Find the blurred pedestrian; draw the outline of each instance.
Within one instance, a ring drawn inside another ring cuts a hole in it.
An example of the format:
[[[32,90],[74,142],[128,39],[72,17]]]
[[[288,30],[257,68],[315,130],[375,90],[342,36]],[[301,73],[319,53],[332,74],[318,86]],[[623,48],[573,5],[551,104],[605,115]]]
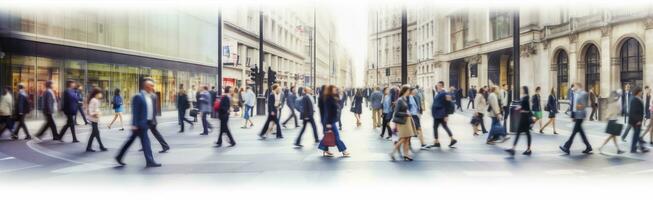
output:
[[[101,110],[101,102],[103,97],[102,90],[98,88],[94,88],[88,98],[87,107],[87,112],[89,116],[89,120],[91,121],[92,129],[91,134],[88,141],[86,149],[87,152],[96,152],[92,148],[93,140],[97,140],[101,151],[107,151],[107,148],[105,148],[101,140],[99,131],[98,124],[100,120],[100,116],[102,115]]]
[[[419,98],[417,95],[417,91],[414,87],[409,89],[409,94],[406,98],[408,105],[408,110],[413,122],[412,124],[414,131],[413,130],[414,134],[413,136],[417,136],[420,142],[421,149],[427,149],[427,146],[424,139],[422,130],[421,125],[421,109],[420,107],[421,103]],[[408,141],[410,145],[410,137]]]
[[[295,124],[295,128],[298,128],[299,126],[297,117],[295,113],[296,107],[295,103],[296,103],[297,96],[296,93],[295,88],[296,87],[292,86],[289,91],[286,100],[286,104],[289,109],[290,114],[288,118],[282,123],[282,126],[287,129],[286,124],[292,119],[293,119]]]
[[[501,125],[502,115],[502,105],[499,101],[501,94],[497,86],[491,86],[489,92],[487,101],[488,105],[488,115],[491,119],[491,126],[488,137],[486,143],[492,145],[498,142],[504,142],[509,139],[506,132],[505,127]]]
[[[32,138],[27,127],[25,123],[25,116],[31,112],[32,106],[29,100],[29,97],[25,91],[24,83],[19,83],[18,86],[19,91],[16,100],[16,110],[15,108],[16,117],[15,121],[16,121],[15,128],[12,134],[12,139],[18,139],[18,133],[22,128],[25,134],[25,139],[28,140]]]
[[[76,90],[75,88],[75,93],[77,97],[78,101],[78,105],[77,111],[78,109],[79,115],[80,113],[85,124],[86,125],[90,124],[89,123],[85,115],[84,102],[84,97],[83,95],[84,91],[84,87],[80,84],[78,84]],[[77,122],[76,118],[77,114],[75,114],[75,123],[77,123]]]
[[[64,125],[59,133],[57,140],[61,141],[67,130],[70,129],[72,135],[73,143],[79,142],[76,136],[75,121],[75,117],[78,111],[79,105],[78,107],[79,102],[76,90],[77,86],[76,87],[76,82],[72,80],[68,80],[66,83],[67,87],[63,94],[63,104],[62,109],[66,117],[66,124]]]
[[[550,123],[552,126],[553,132],[554,134],[558,134],[556,130],[555,123],[556,125],[556,115],[558,112],[558,100],[556,96],[556,93],[554,88],[553,87],[550,91],[547,102],[544,109],[548,112],[548,121],[543,125],[545,126],[540,127],[540,133],[543,134],[543,129],[547,127]]]
[[[515,136],[512,148],[504,150],[511,156],[515,156],[515,149],[520,137],[520,135],[525,134],[527,138],[527,148],[523,155],[532,155],[531,146],[532,139],[531,136],[530,131],[533,120],[533,114],[531,113],[531,109],[529,91],[527,86],[521,86],[521,92],[520,105],[517,109],[519,112],[520,119],[519,120],[518,129]]]
[[[541,89],[539,86],[535,88],[535,92],[532,97],[531,106],[531,113],[535,120],[534,122],[533,120],[533,127],[535,123],[539,123],[539,128],[542,129],[542,112],[541,101],[541,97],[540,93]]]
[[[261,131],[260,135],[261,139],[265,139],[267,134],[271,129],[268,128],[276,128],[276,136],[278,139],[283,138],[281,130],[281,126],[279,122],[279,116],[278,116],[281,103],[281,88],[277,83],[271,86],[272,91],[268,97],[268,116]],[[270,123],[272,123],[272,127],[270,127]]]
[[[579,134],[584,143],[587,148],[582,152],[585,154],[592,154],[592,149],[591,145],[588,140],[584,131],[582,125],[584,121],[587,116],[586,111],[586,106],[588,101],[588,97],[587,92],[584,91],[581,83],[577,82],[574,85],[573,104],[574,106],[572,115],[573,113],[575,123],[573,128],[572,133],[567,142],[559,148],[566,154],[570,154],[570,148],[573,143],[574,138],[576,134]]]
[[[303,121],[303,125],[294,144],[294,145],[301,148],[301,139],[306,129],[308,123],[310,123],[313,130],[313,134],[315,143],[318,143],[319,141],[316,124],[314,118],[314,110],[312,100],[313,90],[309,87],[304,87],[304,96],[299,98],[302,103],[302,111],[300,112],[301,116],[300,116]]]
[[[362,124],[360,119],[362,119],[360,117],[362,113],[362,105],[364,98],[363,100],[363,95],[361,90],[357,90],[353,99],[352,102],[351,112],[355,114],[354,115],[356,119],[356,126],[358,127]]]
[[[191,104],[192,108],[190,109],[198,109],[197,100],[198,92],[196,89],[195,85],[191,85],[191,89],[190,90],[189,89],[187,94],[188,100]],[[193,122],[197,122],[197,115],[194,115],[193,118]]]
[[[111,127],[116,120],[119,119],[121,127],[118,131],[124,131],[124,127],[122,114],[124,111],[124,103],[123,99],[121,95],[121,91],[118,87],[114,90],[114,94],[112,100],[112,105],[114,112],[114,116],[110,124],[108,125],[108,129],[111,129]]]
[[[623,124],[618,124],[618,118],[621,112],[619,103],[620,95],[617,91],[611,92],[609,97],[605,116],[608,121],[606,128],[606,134],[610,134],[599,148],[599,152],[603,153],[603,148],[609,141],[613,141],[617,150],[617,154],[621,154],[625,152],[621,150],[617,141],[617,137],[620,135],[623,128]]]
[[[622,114],[624,118],[624,122],[626,126],[626,127],[621,137],[622,141],[626,142],[627,135],[628,135],[630,131],[632,126],[628,121],[630,106],[633,98],[633,94],[631,91],[631,86],[630,84],[626,84],[623,91],[621,100],[622,106]]]
[[[332,139],[339,152],[341,152],[344,157],[349,157],[350,153],[346,151],[347,149],[343,141],[341,140],[339,132],[336,128],[336,123],[338,119],[338,112],[339,106],[338,101],[340,101],[339,93],[337,87],[333,85],[328,85],[330,86],[326,87],[322,99],[324,108],[323,111],[323,115],[325,127],[325,135],[319,145],[318,148],[323,151],[323,156],[330,157],[334,156],[329,150],[330,142],[328,142],[329,138]],[[334,134],[331,136],[326,136],[329,134]]]
[[[197,98],[197,103],[199,107],[199,109],[201,113],[201,119],[202,123],[203,131],[200,135],[208,135],[208,133],[212,131],[212,127],[208,121],[208,116],[209,118],[210,113],[212,113],[212,105],[211,98],[210,94],[208,90],[208,86],[201,86],[200,89],[201,87],[199,98]]]
[[[404,155],[403,156],[403,161],[412,161],[413,159],[409,154],[410,143],[410,139],[415,133],[415,128],[413,119],[409,110],[409,95],[411,94],[411,90],[409,86],[403,86],[399,93],[400,96],[396,103],[395,107],[392,121],[397,124],[398,134],[399,139],[394,145],[393,151],[390,154],[391,159],[395,160],[394,154],[400,150],[403,147],[401,151]]]
[[[589,93],[589,104],[591,107],[591,112],[589,118],[590,121],[598,120],[598,115],[597,111],[598,107],[598,95],[595,93],[593,88],[590,88]]]
[[[375,87],[375,89],[370,96],[370,99],[372,112],[373,128],[381,127],[382,122],[383,94],[380,90],[379,87]]]
[[[634,132],[633,133],[630,152],[633,153],[637,153],[639,149],[639,151],[643,153],[649,152],[649,149],[645,147],[644,143],[640,137],[641,129],[644,118],[644,103],[641,98],[642,98],[642,88],[636,87],[632,90],[633,97],[630,103],[629,110],[628,122],[631,127],[633,127]]]
[[[473,100],[475,105],[476,106],[472,108],[476,111],[474,111],[474,115],[472,118],[473,134],[474,136],[478,136],[479,126],[481,127],[481,130],[483,134],[487,133],[487,130],[485,129],[484,120],[485,112],[486,112],[488,108],[486,98],[482,95],[486,92],[483,88],[479,88],[478,95],[474,94],[475,98]]]
[[[381,131],[380,137],[383,138],[387,130],[387,134],[388,132],[386,139],[390,139],[392,135],[392,130],[390,126],[390,122],[392,118],[392,114],[394,109],[393,107],[392,100],[392,96],[395,96],[394,95],[390,93],[396,93],[394,89],[386,87],[384,90],[384,95],[383,102],[382,106],[383,110],[382,118]]]
[[[0,136],[7,130],[11,132],[13,131],[13,118],[12,120],[14,105],[14,100],[12,94],[11,89],[8,85],[2,89],[2,93],[0,93]]]
[[[246,92],[241,96],[243,100],[244,104],[245,110],[243,114],[243,118],[245,119],[245,122],[241,128],[244,128],[253,127],[254,125],[253,121],[250,119],[253,114],[254,105],[256,104],[256,97],[250,86],[247,86]],[[249,127],[248,125],[249,122]]]
[[[453,136],[447,124],[449,114],[452,110],[450,109],[454,106],[453,104],[451,95],[444,90],[444,81],[439,81],[436,86],[437,94],[434,99],[431,109],[432,114],[434,121],[433,130],[434,128],[434,144],[427,147],[428,148],[439,148],[440,146],[438,130],[439,126],[442,126],[447,133],[450,138],[450,144],[448,145],[450,148],[454,146],[457,142],[457,141]]]
[[[232,98],[232,94],[234,94],[230,86],[226,86],[224,90],[223,95],[215,101],[220,101],[220,106],[217,111],[219,116],[220,124],[220,132],[216,144],[219,148],[222,144],[223,133],[228,137],[230,143],[229,147],[232,147],[236,145],[236,143],[229,128],[228,122],[230,114],[229,111],[230,105],[233,101]]]
[[[176,99],[176,106],[178,114],[178,123],[180,127],[179,133],[183,133],[185,129],[185,122],[189,124],[191,127],[195,124],[184,116],[186,116],[186,112],[190,107],[190,103],[188,100],[187,92],[185,90],[183,84],[180,84]]]

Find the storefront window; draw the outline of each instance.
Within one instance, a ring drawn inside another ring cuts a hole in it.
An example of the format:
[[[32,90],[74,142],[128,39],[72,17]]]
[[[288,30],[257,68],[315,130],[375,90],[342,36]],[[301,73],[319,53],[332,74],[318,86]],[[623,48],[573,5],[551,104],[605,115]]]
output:
[[[35,101],[37,94],[35,78],[35,73],[36,57],[28,56],[21,56],[13,55],[9,57],[9,61],[8,66],[10,66],[12,73],[11,77],[12,81],[12,87],[14,91],[18,91],[17,87],[19,83],[23,83],[26,88],[25,90],[29,96],[32,101]],[[33,112],[29,114],[34,114],[37,112]],[[36,106],[34,103],[32,106]],[[34,107],[31,109],[34,110]]]
[[[103,90],[105,97],[110,97],[110,91],[112,79],[112,65],[105,63],[88,63],[88,78],[87,76],[88,82],[85,84],[88,89],[97,87]],[[110,102],[112,98],[105,98],[101,108],[105,110],[111,110]]]
[[[37,71],[36,75],[37,81],[36,85],[37,87],[37,95],[39,104],[37,105],[42,105],[42,99],[40,98],[45,90],[45,81],[53,81],[52,88],[56,97],[60,99],[61,83],[60,74],[60,70],[63,66],[63,62],[60,60],[52,59],[41,57],[37,57],[36,61],[37,67]],[[37,107],[41,110],[41,106]]]
[[[567,99],[567,92],[569,83],[568,82],[568,58],[566,52],[562,50],[559,50],[557,54],[556,65],[557,63],[557,73],[558,95],[560,99]]]

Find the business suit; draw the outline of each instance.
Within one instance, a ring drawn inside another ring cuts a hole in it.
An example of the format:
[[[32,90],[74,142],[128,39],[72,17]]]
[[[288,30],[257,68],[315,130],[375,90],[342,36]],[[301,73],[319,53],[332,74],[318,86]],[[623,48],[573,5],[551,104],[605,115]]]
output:
[[[468,91],[468,100],[469,100],[467,105],[467,109],[469,109],[469,105],[471,104],[472,105],[472,109],[475,109],[475,104],[474,100],[475,102],[476,92],[477,94],[476,89],[473,88]]]
[[[574,99],[573,103],[574,107],[572,107],[574,119],[575,123],[573,128],[572,133],[567,142],[561,148],[565,153],[569,154],[569,150],[573,142],[575,135],[579,134],[582,140],[586,147],[586,149],[582,152],[587,154],[591,153],[592,149],[591,144],[590,144],[582,127],[582,123],[584,122],[586,115],[585,107],[586,107],[588,100],[588,96],[585,91],[581,91],[574,94]]]
[[[75,93],[77,97],[78,102],[77,107],[77,109],[81,115],[83,119],[85,124],[87,125],[89,123],[85,115],[85,113],[83,107],[83,96],[82,91],[78,90],[80,89],[75,89]],[[75,113],[75,123],[76,121],[76,117],[77,115]]]
[[[446,109],[447,104],[452,103],[446,99],[447,93],[443,91],[440,91],[435,97],[433,101],[433,104],[431,109],[432,115],[434,119],[434,123],[433,127],[434,131],[434,137],[437,141],[438,137],[438,128],[441,124],[445,130],[451,138],[452,134],[445,120],[448,116]]]
[[[281,127],[279,121],[279,117],[278,115],[279,113],[276,106],[276,99],[273,91],[268,97],[268,106],[267,104],[268,110],[268,118],[267,118],[264,126],[259,136],[263,138],[267,131],[270,123],[275,123],[276,125],[276,137],[278,138],[282,138]]]
[[[295,111],[296,107],[295,102],[297,98],[295,94],[291,93],[287,96],[286,103],[290,111],[290,116],[281,124],[285,127],[286,124],[292,119],[294,119],[295,127],[299,127],[297,117],[295,113]]]
[[[180,127],[181,125],[181,130],[178,132],[184,132],[185,127],[184,122],[185,122],[189,123],[192,127],[193,123],[190,120],[185,117],[186,111],[190,106],[190,103],[186,94],[180,91],[177,95],[176,102],[176,106],[178,113],[178,120]]]
[[[73,142],[75,143],[80,142],[77,140],[75,126],[76,122],[75,121],[75,117],[78,111],[79,106],[78,105],[79,101],[75,89],[69,88],[65,90],[63,97],[63,111],[66,116],[67,120],[65,125],[64,125],[59,133],[57,140],[61,140],[69,127],[72,134]]]
[[[199,107],[199,109],[201,113],[201,117],[203,129],[203,131],[200,135],[208,135],[209,129],[213,129],[211,128],[209,123],[207,117],[212,111],[210,102],[211,100],[210,93],[206,91],[202,91],[198,97],[197,99]]]
[[[44,115],[45,123],[38,132],[37,131],[36,137],[41,138],[47,129],[50,129],[52,134],[52,138],[53,140],[58,139],[58,135],[56,125],[52,116],[56,110],[56,100],[53,89],[47,89],[44,93],[42,97],[43,104],[42,111]]]
[[[220,122],[220,131],[218,139],[216,143],[219,146],[223,145],[222,144],[222,138],[223,134],[226,134],[230,142],[231,147],[232,145],[233,147],[236,143],[228,126],[229,116],[230,116],[231,100],[232,100],[230,96],[226,95],[219,99],[220,103],[220,107],[218,111],[218,115]]]
[[[155,138],[160,144],[162,147],[162,151],[159,152],[162,153],[167,152],[170,148],[168,144],[160,133],[157,128],[157,124],[156,115],[158,112],[156,104],[157,100],[157,96],[154,94],[150,94],[149,97],[151,98],[153,113],[152,120],[148,121],[149,130],[150,130]],[[147,94],[143,94],[146,92],[141,92],[144,98],[149,96]]]
[[[17,121],[16,127],[12,134],[12,138],[14,139],[18,139],[18,133],[22,128],[26,136],[25,139],[31,139],[31,136],[25,124],[25,115],[29,114],[30,109],[29,104],[28,97],[24,90],[20,90],[17,96],[16,111],[16,123]]]
[[[631,143],[631,153],[636,153],[638,148],[643,152],[649,152],[644,146],[644,141],[640,138],[641,128],[644,118],[644,104],[639,97],[635,96],[635,97],[631,99],[629,109],[628,119],[629,117],[628,124],[634,128],[633,137]]]
[[[295,143],[296,146],[301,146],[300,142],[308,124],[310,123],[313,130],[313,132],[314,138],[316,143],[319,142],[318,133],[317,134],[317,129],[314,118],[314,110],[311,98],[311,97],[307,95],[301,98],[301,99],[303,106],[304,104],[303,109],[299,116],[303,119],[303,124]]]
[[[631,102],[633,98],[633,94],[629,91],[625,91],[622,95],[622,114],[624,117],[624,121],[627,125],[622,135],[621,139],[622,139],[624,142],[627,137],[632,127],[632,126],[629,122],[628,124],[629,119],[628,119],[630,112],[629,113],[630,110]]]
[[[214,89],[210,90],[209,93],[211,98],[210,99],[210,105],[211,105],[215,102],[217,97],[218,97],[217,91]],[[217,118],[218,116],[217,112],[214,112],[212,109],[211,114],[211,118]]]
[[[131,125],[136,130],[133,130],[131,135],[126,142],[122,147],[119,152],[115,159],[118,163],[123,164],[122,161],[124,155],[128,149],[137,137],[140,139],[145,159],[148,166],[152,165],[156,165],[152,153],[150,141],[147,132],[149,127],[151,123],[154,119],[156,114],[156,110],[154,109],[148,109],[147,103],[145,98],[149,98],[144,93],[143,91],[138,94],[132,98],[132,121]],[[150,115],[152,119],[148,120],[148,115]],[[153,105],[155,101],[151,101]],[[151,105],[152,108],[156,106]]]

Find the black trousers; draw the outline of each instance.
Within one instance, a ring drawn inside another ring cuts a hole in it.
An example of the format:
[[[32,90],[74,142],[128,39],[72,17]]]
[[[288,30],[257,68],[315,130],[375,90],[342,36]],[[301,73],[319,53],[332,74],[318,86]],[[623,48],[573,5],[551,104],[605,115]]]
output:
[[[53,140],[54,139],[58,139],[58,135],[57,131],[56,124],[54,121],[52,114],[44,114],[44,117],[46,121],[45,123],[38,132],[37,131],[36,137],[41,138],[45,132],[48,128],[51,130]]]
[[[13,132],[12,135],[13,138],[18,138],[18,133],[20,129],[24,129],[23,130],[26,136],[25,139],[31,139],[31,135],[30,135],[28,130],[25,124],[24,117],[25,119],[25,115],[20,115],[19,113],[16,118],[16,123],[15,127],[16,127]]]
[[[484,115],[480,113],[479,112],[479,117],[477,118],[481,121],[480,122],[481,129],[483,133],[487,133],[488,132],[484,124]]]
[[[507,120],[509,116],[509,111],[510,107],[508,106],[503,106],[503,126],[507,129],[508,129],[507,122],[509,120]]]
[[[92,128],[91,134],[88,141],[87,145],[87,149],[92,149],[92,144],[94,140],[97,140],[98,143],[100,148],[103,149],[105,148],[101,140],[100,135],[98,124],[97,122],[91,122]]]
[[[150,121],[148,121],[149,130],[151,131],[153,135],[160,144],[161,145],[163,149],[168,149],[170,148],[168,144],[160,133],[157,129],[157,124]]]
[[[178,117],[179,125],[181,126],[181,130],[179,131],[183,132],[185,128],[184,122],[186,122],[190,124],[191,125],[194,123],[190,121],[190,120],[185,117],[186,113],[186,109],[180,109],[182,110],[178,110]]]
[[[141,143],[145,159],[146,159],[147,164],[154,164],[155,162],[153,158],[150,141],[148,136],[147,133],[147,129],[139,129],[135,131],[132,131],[132,133],[126,142],[122,147],[116,157],[117,160],[121,161],[124,156],[124,155],[136,138],[139,138]]]
[[[295,142],[296,145],[300,144],[301,140],[302,137],[305,131],[308,124],[310,123],[313,130],[313,134],[315,141],[315,142],[319,142],[318,133],[317,134],[317,129],[314,118],[312,116],[306,119],[303,119],[303,125]]]
[[[192,108],[198,108],[197,102],[191,102],[192,106]],[[196,115],[194,116],[193,117],[193,122],[197,122],[197,115]]]
[[[564,145],[565,148],[569,149],[571,146],[576,135],[577,134],[579,134],[581,138],[587,149],[591,149],[591,145],[588,140],[582,127],[582,122],[583,124],[584,119],[574,119],[575,123],[573,128],[572,133],[569,139],[568,140]]]
[[[598,120],[598,116],[597,111],[598,108],[596,106],[592,106],[592,109],[590,115],[590,120]]]
[[[57,139],[61,141],[66,132],[69,127],[72,134],[73,141],[78,141],[76,136],[75,123],[76,125],[75,118],[76,113],[72,115],[66,115],[67,120],[65,125],[64,125],[59,133],[58,137]]]
[[[381,129],[382,127],[382,131],[380,136],[383,137],[385,134],[386,128],[388,132],[388,137],[392,136],[392,131],[390,125],[389,127],[390,118],[385,116],[390,114],[383,113],[385,114],[382,114],[383,119],[382,120],[382,124]]]
[[[290,108],[290,114],[291,112],[290,116],[281,124],[285,125],[292,119],[294,119],[295,126],[298,127],[298,122],[297,117],[294,110],[292,109],[294,108]]]
[[[447,133],[449,137],[452,137],[452,134],[448,126],[446,121],[442,118],[443,119],[434,119],[434,138],[437,139],[438,139],[438,135],[439,135],[438,131],[438,127],[441,125]]]
[[[268,117],[260,134],[258,135],[263,136],[266,134],[266,133],[269,127],[270,122],[271,123],[275,123],[276,127],[277,134],[276,138],[281,138],[282,136],[281,127],[279,121],[279,119],[275,116],[277,115],[272,115],[268,114]]]
[[[216,143],[216,144],[221,145],[222,143],[223,133],[224,135],[225,133],[229,140],[231,145],[235,145],[236,143],[228,126],[228,122],[229,118],[227,117],[228,118],[220,119],[220,131],[218,139]]]
[[[475,102],[474,104],[474,99],[470,97],[467,105],[467,109],[469,109],[470,103],[472,105],[472,109],[475,109],[475,104],[474,106]]]
[[[81,115],[83,119],[85,124],[88,124],[88,121],[85,115],[83,107],[83,104],[78,104],[78,111]],[[75,114],[75,121],[76,123],[76,118],[77,114]]]
[[[10,120],[12,120],[10,116],[0,116],[0,123],[2,126],[0,128],[0,137],[7,129],[11,132],[13,127],[10,127],[11,123],[12,124]]]

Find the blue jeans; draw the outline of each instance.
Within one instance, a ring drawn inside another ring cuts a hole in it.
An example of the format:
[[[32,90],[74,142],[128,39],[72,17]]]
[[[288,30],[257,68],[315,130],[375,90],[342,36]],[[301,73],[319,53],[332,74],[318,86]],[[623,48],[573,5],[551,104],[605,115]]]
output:
[[[338,151],[342,152],[346,151],[346,147],[344,143],[340,138],[338,128],[337,129],[336,124],[335,122],[330,124],[331,126],[331,130],[332,130],[335,137],[336,145],[338,149]],[[319,149],[324,151],[328,151],[328,147],[323,144],[323,139],[318,146]],[[326,131],[326,128],[325,129]]]
[[[203,127],[203,132],[204,134],[208,134],[208,129],[211,128],[209,123],[208,122],[207,115],[210,113],[206,112],[202,112],[201,114],[201,118]]]
[[[248,119],[250,118],[253,110],[253,106],[251,106],[245,105],[245,110],[243,114],[243,118],[247,120]]]

